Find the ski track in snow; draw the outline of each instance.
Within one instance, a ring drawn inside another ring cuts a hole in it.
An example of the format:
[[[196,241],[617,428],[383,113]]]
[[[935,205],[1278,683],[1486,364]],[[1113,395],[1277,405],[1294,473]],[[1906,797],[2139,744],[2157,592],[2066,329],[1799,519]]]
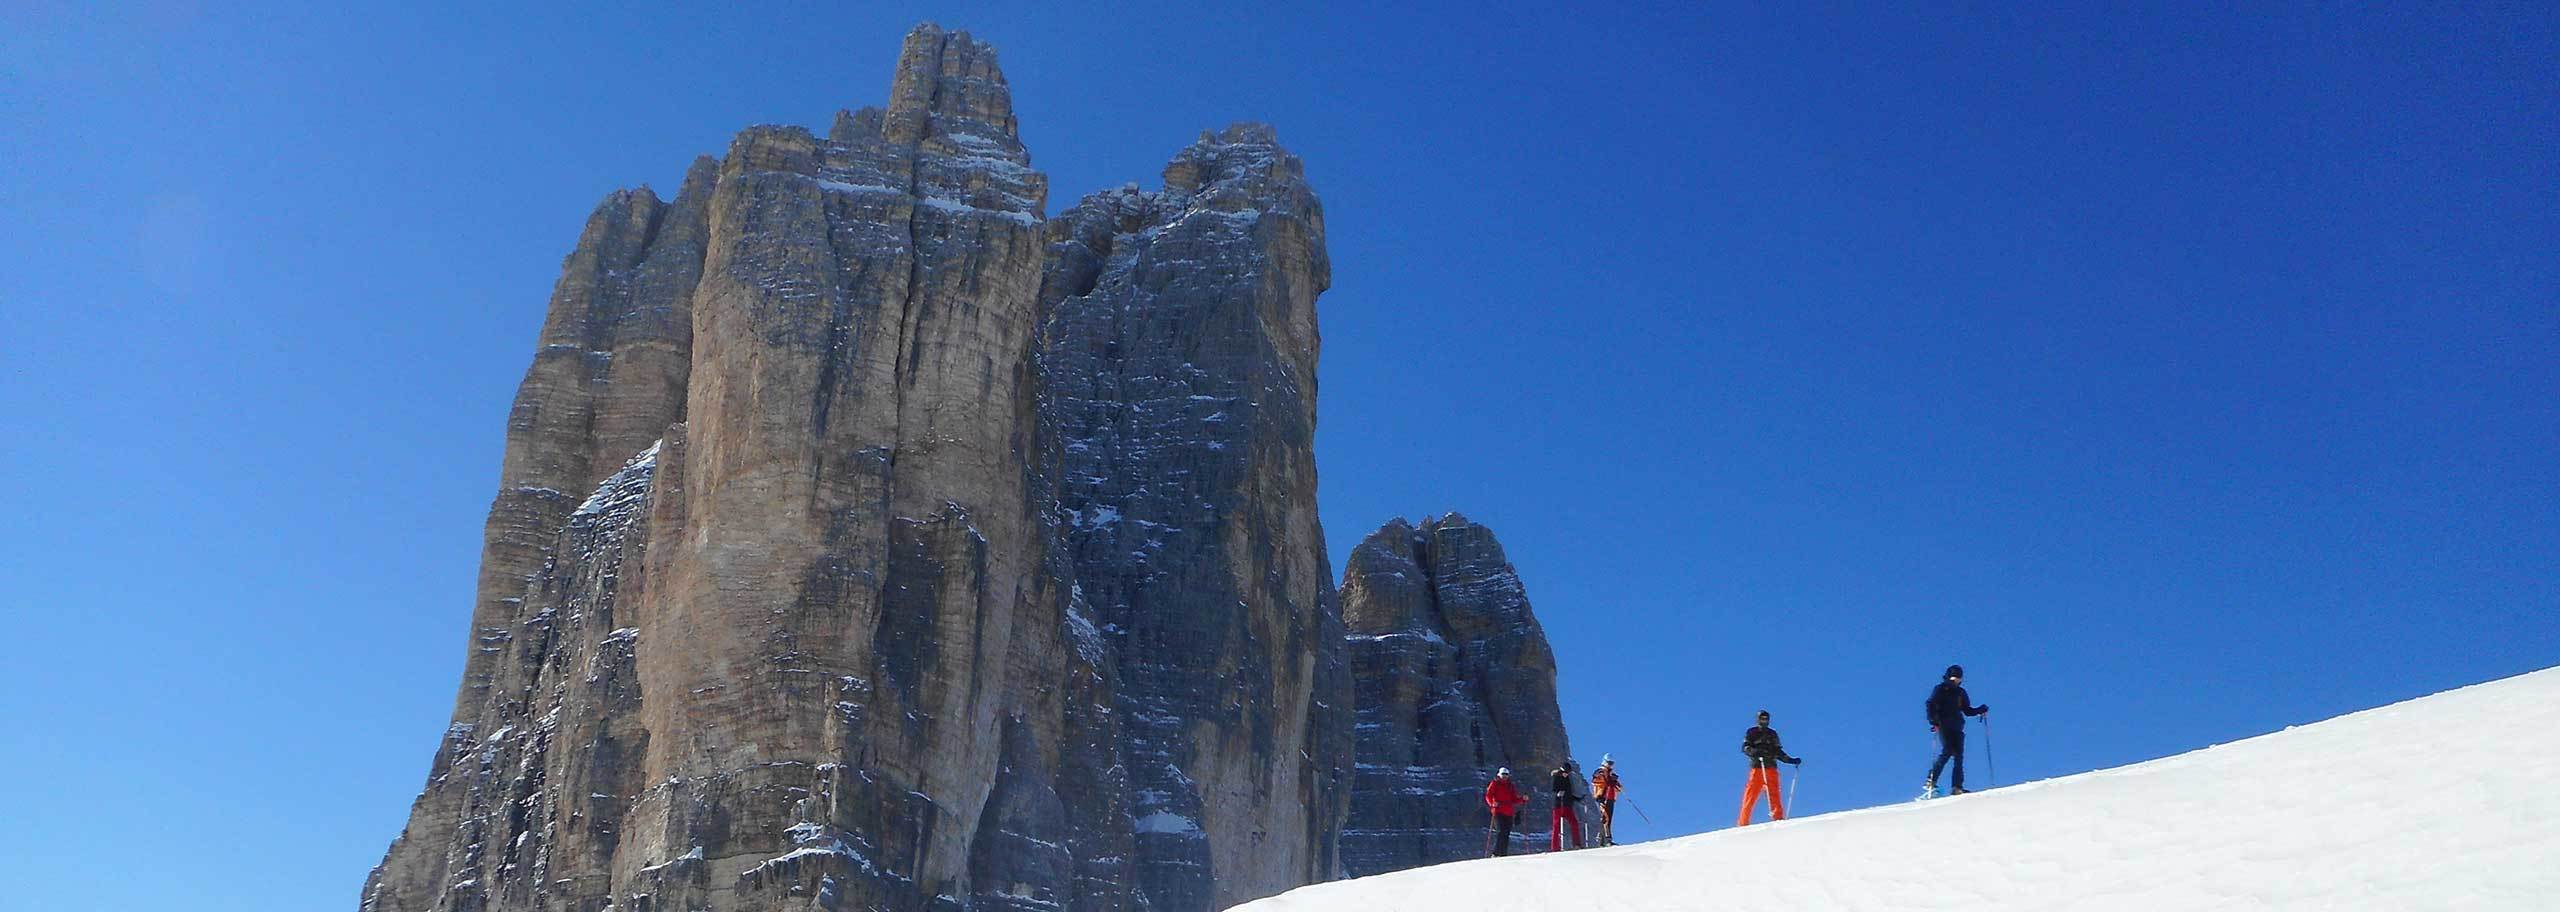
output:
[[[1488,912],[1803,910],[2018,912],[2143,910],[2560,910],[2560,667],[2366,711],[2146,763],[1929,801],[1835,813],[1615,848],[1461,862],[1304,888],[1234,908],[1233,912]]]

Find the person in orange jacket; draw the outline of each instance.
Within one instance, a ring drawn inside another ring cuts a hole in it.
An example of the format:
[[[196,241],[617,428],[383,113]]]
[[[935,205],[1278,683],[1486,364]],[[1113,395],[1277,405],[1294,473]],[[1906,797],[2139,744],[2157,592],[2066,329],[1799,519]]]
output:
[[[1598,844],[1602,846],[1614,845],[1613,821],[1614,817],[1614,806],[1623,789],[1623,783],[1615,769],[1613,756],[1604,754],[1603,760],[1590,778],[1590,794],[1598,802],[1600,809]]]
[[[1770,714],[1763,709],[1756,717],[1756,725],[1747,731],[1741,749],[1751,760],[1751,776],[1745,790],[1737,826],[1748,826],[1756,801],[1765,789],[1768,798],[1771,820],[1784,820],[1785,812],[1781,798],[1780,782],[1776,765],[1781,762],[1799,766],[1803,760],[1789,755],[1784,751],[1777,733],[1769,726]]]
[[[1489,855],[1503,856],[1508,854],[1519,810],[1525,801],[1512,780],[1510,769],[1501,767],[1484,792],[1484,801],[1491,815],[1491,829],[1488,839]]]

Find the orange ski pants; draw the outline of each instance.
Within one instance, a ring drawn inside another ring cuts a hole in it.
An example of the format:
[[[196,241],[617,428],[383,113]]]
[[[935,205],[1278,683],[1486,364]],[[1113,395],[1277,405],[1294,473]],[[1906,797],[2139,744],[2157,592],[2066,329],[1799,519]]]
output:
[[[1774,768],[1754,768],[1744,791],[1737,827],[1750,824],[1755,803],[1765,790],[1769,806],[1769,816],[1771,820],[1783,820],[1785,815],[1778,771]]]

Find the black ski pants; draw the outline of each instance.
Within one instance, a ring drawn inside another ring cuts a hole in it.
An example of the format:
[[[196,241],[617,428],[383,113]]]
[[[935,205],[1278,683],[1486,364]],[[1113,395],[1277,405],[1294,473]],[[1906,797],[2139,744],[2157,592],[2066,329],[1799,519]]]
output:
[[[1509,852],[1512,834],[1517,821],[1517,815],[1496,812],[1491,814],[1493,828],[1490,839],[1490,854],[1494,856],[1505,856]]]
[[[1928,781],[1933,785],[1939,781],[1941,771],[1952,759],[1954,767],[1952,789],[1960,791],[1964,789],[1965,779],[1963,755],[1965,738],[1961,726],[1939,725],[1937,731],[1941,750],[1930,769]]]

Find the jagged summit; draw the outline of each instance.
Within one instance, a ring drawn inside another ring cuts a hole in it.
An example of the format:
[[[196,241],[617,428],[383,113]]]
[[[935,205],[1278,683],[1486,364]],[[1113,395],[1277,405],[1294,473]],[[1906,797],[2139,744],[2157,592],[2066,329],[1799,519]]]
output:
[[[956,134],[980,133],[1011,139],[1018,135],[1009,89],[992,46],[976,40],[965,31],[948,31],[930,22],[917,26],[905,38],[886,110],[891,126],[889,134],[899,141],[914,142],[926,134],[927,121],[944,132]]]
[[[1353,632],[1378,634],[1435,625],[1452,625],[1469,629],[1516,629],[1523,635],[1533,632],[1541,644],[1544,638],[1531,612],[1525,590],[1493,531],[1454,511],[1427,519],[1417,527],[1402,516],[1394,518],[1364,539],[1347,560],[1346,593],[1354,582],[1396,589],[1416,580],[1433,588],[1430,592],[1346,601],[1345,622]],[[1409,567],[1420,575],[1404,575]]]
[[[1276,129],[1261,123],[1237,123],[1221,130],[1205,131],[1169,163],[1163,175],[1167,190],[1195,192],[1206,186],[1238,181],[1266,184],[1304,179],[1302,163],[1280,146]]]

